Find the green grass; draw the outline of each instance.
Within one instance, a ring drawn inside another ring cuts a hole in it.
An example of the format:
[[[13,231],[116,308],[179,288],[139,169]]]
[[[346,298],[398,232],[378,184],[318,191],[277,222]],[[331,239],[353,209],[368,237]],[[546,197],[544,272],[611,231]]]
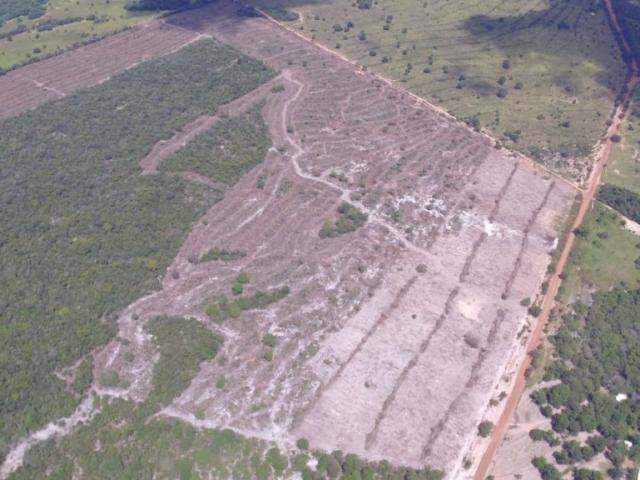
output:
[[[603,132],[625,74],[625,67],[602,10],[593,0],[514,0],[459,1],[423,0],[373,1],[370,9],[362,9],[350,0],[335,0],[323,2],[284,2],[277,0],[255,0],[260,5],[280,5],[301,13],[302,20],[289,23],[307,35],[369,68],[388,76],[415,93],[445,108],[461,119],[467,119],[490,131],[507,144],[539,159],[544,163],[568,174],[572,157],[586,155]],[[499,89],[506,89],[506,98],[498,98]]]
[[[631,106],[630,113],[622,124],[620,131],[621,141],[614,144],[610,159],[610,166],[606,169],[605,182],[634,192],[640,195],[640,102],[640,94],[636,94],[634,101]]]
[[[594,210],[589,213],[578,237],[566,269],[566,278],[563,282],[561,289],[561,297],[565,304],[569,303],[586,288],[590,291],[599,290],[608,290],[623,281],[629,288],[637,288],[640,284],[640,271],[634,263],[640,255],[640,237],[629,231],[621,224],[622,220],[617,213],[600,204],[596,204]]]
[[[185,171],[193,171],[225,185],[231,185],[237,182],[242,175],[263,160],[271,143],[268,134],[268,129],[261,116],[262,104],[259,104],[248,112],[238,117],[228,118],[223,119],[206,132],[202,134],[161,164],[160,170],[168,172]]]
[[[89,41],[93,38],[101,37],[151,19],[159,12],[131,12],[126,9],[127,0],[48,0],[44,17],[33,19],[23,16],[5,22],[0,28],[0,38],[20,26],[26,27],[28,31],[0,40],[0,69],[6,70],[19,65],[63,51],[75,45]],[[83,20],[60,26],[48,31],[37,31],[37,25],[45,20],[61,20],[82,16]]]
[[[186,48],[177,53],[142,64],[98,86],[3,122],[0,126],[0,254],[3,263],[0,276],[0,456],[11,441],[52,419],[69,413],[78,402],[78,396],[70,394],[53,372],[73,362],[113,337],[117,310],[159,286],[158,282],[195,220],[222,195],[222,191],[191,183],[175,175],[141,176],[139,162],[157,141],[168,138],[198,116],[215,111],[218,106],[242,95],[275,75],[262,64],[209,39]]]

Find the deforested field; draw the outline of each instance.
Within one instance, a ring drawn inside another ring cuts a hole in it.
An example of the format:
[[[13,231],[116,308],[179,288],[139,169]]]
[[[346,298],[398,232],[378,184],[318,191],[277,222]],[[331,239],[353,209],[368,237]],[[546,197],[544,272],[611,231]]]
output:
[[[15,343],[21,364],[6,356],[6,371],[21,371],[26,381],[14,385],[11,374],[2,380],[40,409],[36,422],[8,396],[1,411],[13,419],[7,459],[19,468],[12,439],[52,419],[41,403],[56,373],[68,385],[81,377],[80,359],[93,361],[93,373],[73,399],[52,414],[66,415],[88,389],[101,399],[92,403],[98,417],[58,444],[43,443],[16,478],[28,478],[53,465],[60,471],[79,465],[88,478],[140,477],[175,478],[178,466],[139,455],[155,444],[188,463],[179,473],[213,464],[209,478],[268,478],[313,468],[323,476],[336,461],[344,474],[374,468],[351,456],[317,454],[318,464],[301,465],[295,449],[353,454],[371,463],[384,460],[398,467],[441,469],[452,478],[460,471],[487,406],[509,385],[505,368],[527,337],[528,305],[535,302],[576,194],[575,187],[526,159],[496,147],[488,137],[266,19],[237,15],[235,5],[223,1],[207,8],[166,17],[163,28],[191,39],[211,36],[228,47],[209,39],[133,68],[99,86],[72,95],[72,90],[95,83],[67,73],[68,97],[4,121],[0,139],[4,162],[11,162],[2,192],[3,257],[24,259],[4,281],[18,309],[7,312],[6,344]],[[204,446],[221,455],[235,448],[245,452],[233,467],[221,467]],[[82,49],[57,58],[68,72],[86,65]],[[22,342],[10,339],[27,337],[39,363],[34,367]],[[35,107],[39,101],[17,103],[5,116]],[[411,478],[440,478],[440,474],[427,469]],[[53,70],[41,70],[50,84],[60,81]],[[395,478],[378,464],[374,478]],[[146,433],[124,435],[123,425]],[[25,384],[44,385],[37,393]]]

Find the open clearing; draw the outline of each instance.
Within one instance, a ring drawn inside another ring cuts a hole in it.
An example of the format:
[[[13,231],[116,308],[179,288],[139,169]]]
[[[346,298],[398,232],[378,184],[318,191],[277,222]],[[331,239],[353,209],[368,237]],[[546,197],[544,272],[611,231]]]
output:
[[[305,436],[314,448],[352,452],[366,458],[415,467],[434,465],[454,478],[509,359],[520,348],[516,338],[528,315],[520,300],[536,296],[575,194],[574,187],[507,151],[495,149],[490,140],[427,106],[265,19],[237,17],[231,4],[219,3],[208,9],[183,13],[134,32],[123,58],[91,71],[87,51],[104,52],[106,58],[119,58],[118,37],[15,71],[0,79],[0,90],[12,85],[14,102],[1,115],[8,116],[34,107],[57,94],[92,85],[150,55],[161,54],[209,34],[266,63],[280,74],[269,91],[263,87],[246,102],[238,100],[229,107],[260,105],[273,143],[263,163],[241,178],[195,225],[162,279],[162,289],[139,299],[118,313],[118,338],[96,353],[96,379],[115,371],[120,381],[98,388],[98,394],[142,400],[149,391],[157,350],[143,326],[159,314],[195,318],[226,339],[217,360],[204,363],[192,383],[163,413],[200,427],[231,428],[245,435],[286,443]],[[252,295],[288,287],[286,296],[262,309],[244,309],[221,322],[214,322],[204,311],[223,296],[248,300]],[[337,221],[340,202],[348,202],[368,217],[365,224],[351,233],[320,238],[324,223]],[[162,152],[161,146],[199,142],[198,124],[191,123],[148,152]],[[146,163],[144,154],[139,159],[149,176],[177,159],[170,150]],[[198,261],[213,248],[245,253],[230,261]],[[192,118],[216,127],[212,112]],[[147,34],[158,40],[144,47]],[[239,272],[247,274],[237,291]],[[224,376],[224,389],[215,385]]]

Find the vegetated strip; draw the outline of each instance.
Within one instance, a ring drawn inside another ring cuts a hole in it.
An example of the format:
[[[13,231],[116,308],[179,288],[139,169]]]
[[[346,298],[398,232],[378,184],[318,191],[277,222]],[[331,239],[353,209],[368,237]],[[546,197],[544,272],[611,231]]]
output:
[[[459,292],[459,288],[455,287],[449,294],[442,313],[438,318],[433,328],[425,339],[421,343],[418,350],[404,368],[398,378],[389,396],[386,398],[380,411],[376,418],[373,429],[367,434],[365,442],[365,449],[369,450],[376,440],[381,422],[385,418],[387,410],[394,401],[401,386],[417,363],[420,357],[428,348],[433,338],[443,324],[450,312],[451,306]]]
[[[142,64],[113,78],[108,82],[3,122],[0,127],[0,153],[3,175],[0,179],[0,253],[4,263],[0,273],[0,344],[4,347],[0,356],[0,456],[17,438],[57,417],[67,416],[79,402],[80,395],[70,395],[64,383],[52,374],[114,337],[117,311],[147,292],[159,287],[158,280],[176,253],[192,224],[222,193],[184,180],[174,175],[141,176],[138,161],[152,145],[175,132],[196,117],[252,90],[275,74],[261,63],[213,40],[206,40],[164,57]]]
[[[487,356],[492,350],[497,338],[499,330],[506,316],[504,310],[499,309],[488,334],[486,344],[484,348],[480,349],[477,357],[471,368],[467,381],[462,389],[448,407],[443,416],[431,429],[429,436],[423,448],[421,457],[424,461],[429,455],[433,446],[449,421],[452,414],[463,399],[468,394],[468,390],[474,386],[479,378],[479,372]]]
[[[597,196],[598,200],[616,210],[624,216],[640,224],[640,196],[634,192],[627,189],[607,184],[600,187]]]

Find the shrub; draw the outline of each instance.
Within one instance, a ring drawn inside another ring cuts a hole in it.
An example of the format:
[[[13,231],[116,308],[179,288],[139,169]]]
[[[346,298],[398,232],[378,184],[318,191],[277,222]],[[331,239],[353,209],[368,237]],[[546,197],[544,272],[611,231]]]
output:
[[[484,438],[488,437],[492,431],[494,426],[494,424],[490,421],[482,421],[478,426],[478,435]]]
[[[538,317],[542,311],[541,307],[538,305],[534,304],[529,307],[528,312],[531,316],[536,317]]]
[[[307,439],[305,438],[299,438],[296,443],[297,447],[301,450],[307,450],[309,447],[309,443]]]
[[[274,349],[277,343],[277,337],[270,333],[268,333],[263,336],[262,343],[266,346]]]
[[[339,217],[332,225],[330,221],[325,221],[319,233],[320,238],[334,237],[355,231],[367,222],[368,216],[357,208],[347,202],[342,202],[338,208]]]
[[[107,388],[116,387],[120,384],[120,378],[118,372],[111,370],[106,370],[100,373],[99,380],[100,385]]]

